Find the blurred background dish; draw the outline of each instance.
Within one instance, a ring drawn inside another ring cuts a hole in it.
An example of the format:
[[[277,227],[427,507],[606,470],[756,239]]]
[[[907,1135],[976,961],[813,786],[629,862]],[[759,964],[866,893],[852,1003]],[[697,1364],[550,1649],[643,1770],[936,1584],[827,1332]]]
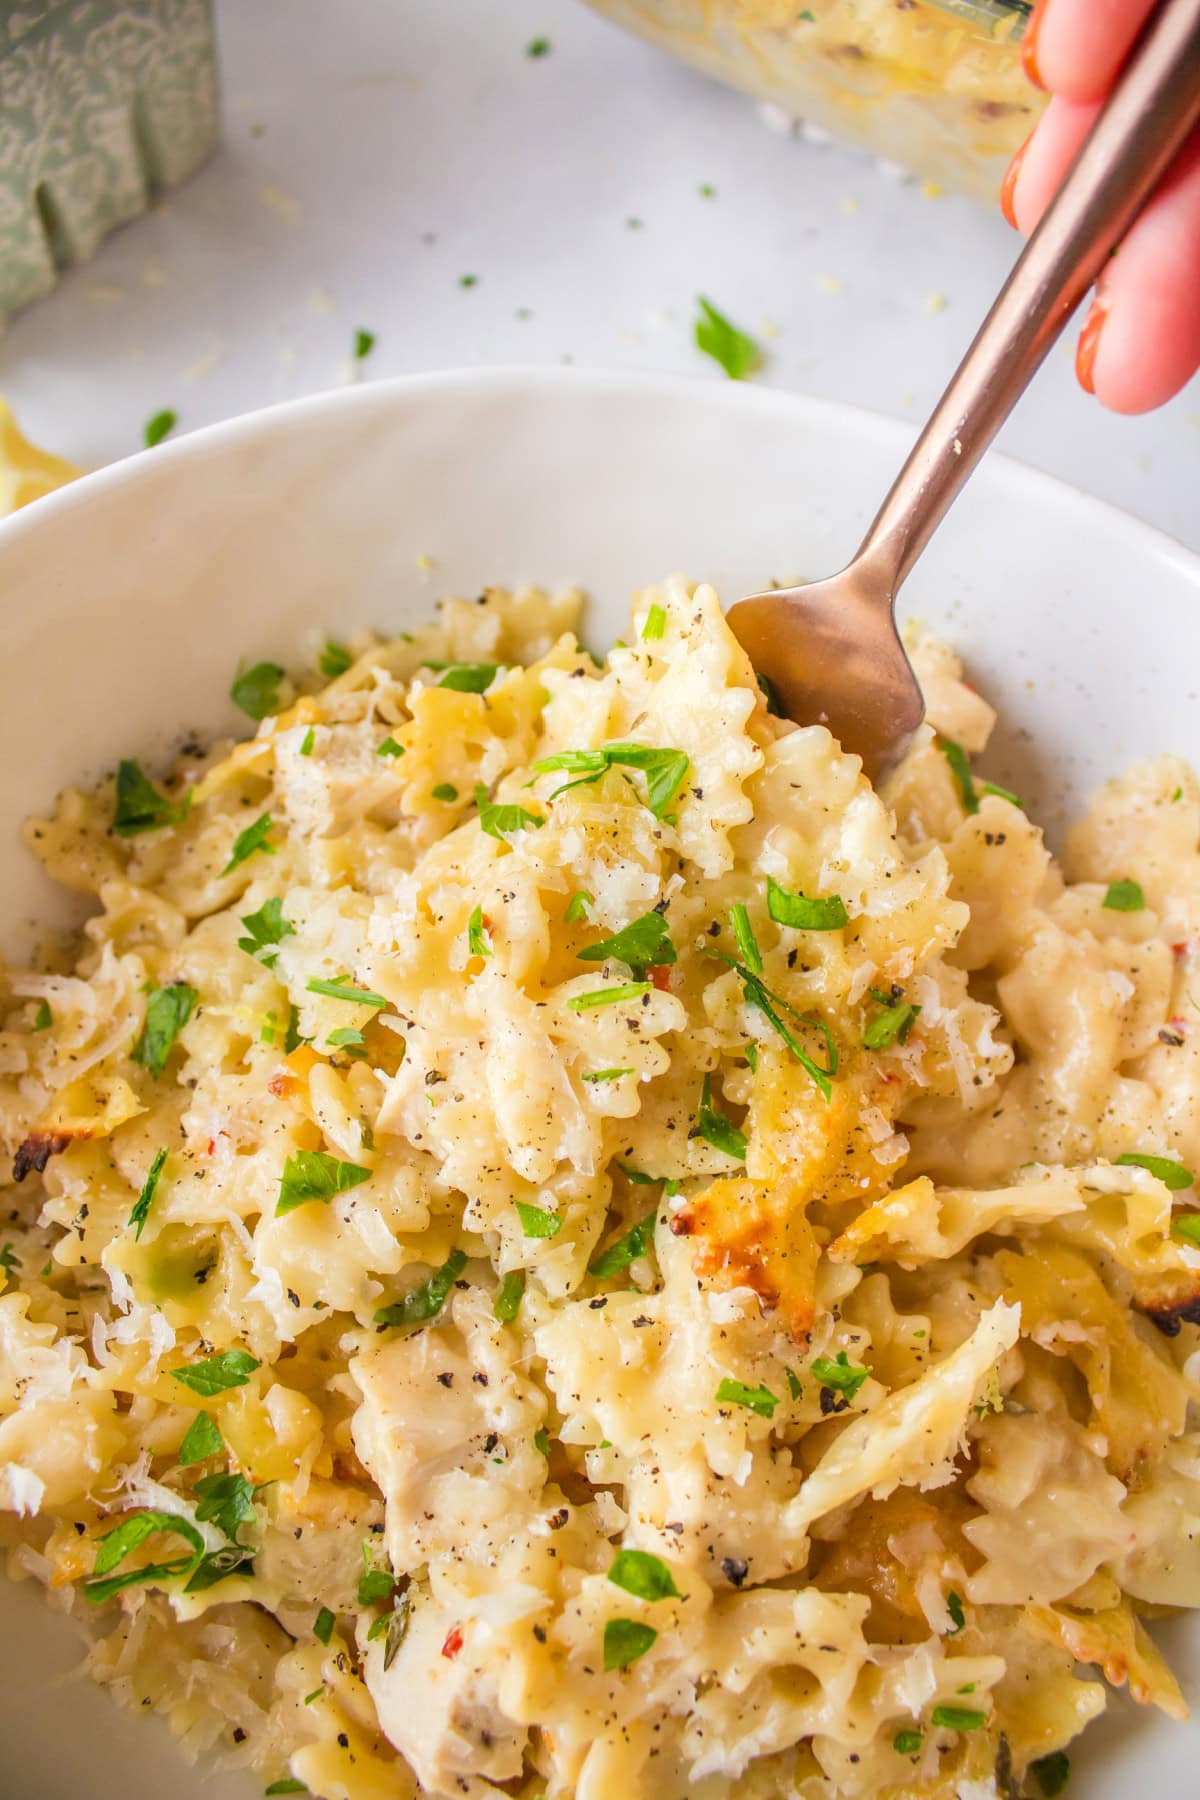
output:
[[[997,193],[1006,166],[1032,128],[1045,102],[1023,73],[1018,42],[1031,9],[1025,0],[813,0],[801,7],[793,0],[588,0],[600,12],[699,69],[781,109],[787,115],[884,158],[904,164],[934,182],[989,199]]]

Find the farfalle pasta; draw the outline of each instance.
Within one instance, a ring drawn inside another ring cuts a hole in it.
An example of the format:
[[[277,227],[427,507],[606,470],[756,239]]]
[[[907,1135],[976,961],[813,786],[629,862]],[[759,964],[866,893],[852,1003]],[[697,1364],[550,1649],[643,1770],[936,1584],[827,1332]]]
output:
[[[414,634],[325,644],[311,673],[266,663],[234,673],[233,695],[258,725],[245,743],[188,744],[161,777],[128,758],[95,793],[66,792],[26,840],[53,876],[90,897],[86,924],[0,983],[0,1125],[7,1155],[0,1308],[0,1533],[14,1577],[35,1576],[88,1633],[90,1670],[128,1704],[164,1713],[188,1750],[259,1770],[267,1790],[358,1800],[450,1795],[956,1800],[1060,1791],[1070,1744],[1118,1683],[1175,1719],[1187,1709],[1151,1632],[1164,1607],[1200,1606],[1200,1212],[1200,1076],[1192,969],[1200,920],[1200,794],[1188,768],[1164,757],[1107,786],[1057,864],[1017,799],[972,771],[993,719],[945,645],[914,643],[930,720],[881,794],[824,731],[777,718],[708,588],[676,580],[635,600],[627,641],[598,663],[575,637],[580,596],[488,591]]]

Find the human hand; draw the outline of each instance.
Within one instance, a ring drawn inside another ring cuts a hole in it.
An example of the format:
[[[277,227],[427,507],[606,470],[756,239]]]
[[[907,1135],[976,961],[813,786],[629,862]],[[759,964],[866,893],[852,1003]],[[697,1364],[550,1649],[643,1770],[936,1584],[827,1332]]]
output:
[[[1200,367],[1200,132],[1192,136],[1102,274],[1079,338],[1075,369],[1081,385],[1114,412],[1131,414],[1152,410],[1173,396]],[[1001,207],[1008,222],[1028,236],[1041,218],[1098,113],[1156,0],[1039,0],[1023,43],[1023,62],[1030,80],[1053,95],[1042,119],[1009,168],[1001,192]]]

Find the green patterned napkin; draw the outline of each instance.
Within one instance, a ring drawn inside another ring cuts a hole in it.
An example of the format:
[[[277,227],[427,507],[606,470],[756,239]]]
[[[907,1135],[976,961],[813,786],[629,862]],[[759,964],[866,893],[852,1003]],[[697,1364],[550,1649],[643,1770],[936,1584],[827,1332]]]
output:
[[[64,266],[88,258],[110,230],[144,210],[157,194],[194,171],[213,147],[218,129],[217,78],[211,0],[0,0],[0,319],[50,289]]]

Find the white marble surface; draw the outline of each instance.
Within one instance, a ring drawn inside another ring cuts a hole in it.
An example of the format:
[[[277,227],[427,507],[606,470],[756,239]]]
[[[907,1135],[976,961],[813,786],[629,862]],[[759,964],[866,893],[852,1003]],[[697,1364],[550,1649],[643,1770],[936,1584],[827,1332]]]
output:
[[[968,340],[1017,243],[999,217],[957,197],[929,197],[858,156],[767,131],[751,105],[628,38],[571,0],[217,0],[226,98],[225,143],[211,164],[155,214],[120,233],[53,295],[15,320],[0,343],[0,386],[32,436],[90,466],[139,448],[144,419],[165,406],[178,410],[181,430],[353,378],[348,351],[358,325],[378,335],[359,379],[450,365],[561,361],[679,371],[723,380],[690,343],[696,293],[704,292],[765,343],[769,364],[758,380],[846,400],[918,423]],[[1144,420],[1111,420],[1076,390],[1067,352],[1057,353],[1005,434],[1006,449],[1200,546],[1200,385]],[[527,42],[544,34],[551,53],[530,59]]]

